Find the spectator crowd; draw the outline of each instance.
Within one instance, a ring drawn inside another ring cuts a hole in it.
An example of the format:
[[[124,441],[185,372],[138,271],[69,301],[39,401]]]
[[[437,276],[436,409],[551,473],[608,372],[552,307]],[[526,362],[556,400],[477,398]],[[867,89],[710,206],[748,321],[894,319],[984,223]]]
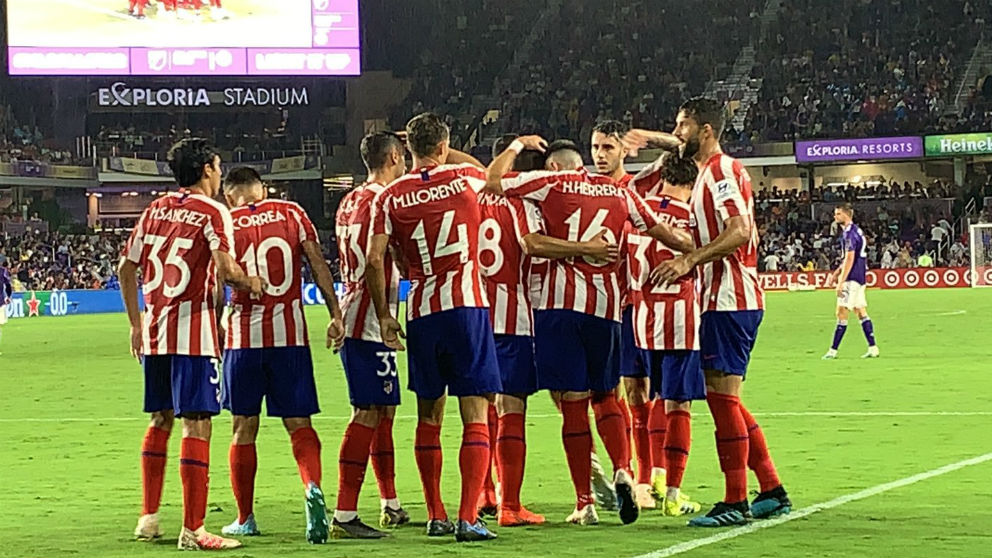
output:
[[[115,271],[126,237],[126,233],[108,232],[93,234],[67,235],[55,232],[43,233],[30,231],[18,236],[3,234],[0,238],[0,263],[7,265],[14,283],[15,291],[65,289],[119,289]]]

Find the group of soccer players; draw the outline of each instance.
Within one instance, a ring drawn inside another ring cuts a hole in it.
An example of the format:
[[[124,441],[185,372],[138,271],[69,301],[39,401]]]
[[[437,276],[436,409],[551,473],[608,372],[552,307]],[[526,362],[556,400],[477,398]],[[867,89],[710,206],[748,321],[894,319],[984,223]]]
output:
[[[792,506],[772,463],[762,431],[741,400],[741,388],[765,305],[756,272],[757,240],[750,180],[740,163],[722,153],[718,141],[725,121],[722,104],[697,98],[681,106],[673,133],[629,130],[616,121],[599,124],[591,137],[596,173],[586,171],[576,143],[530,136],[500,138],[489,167],[450,146],[448,126],[433,113],[413,117],[403,134],[372,133],[360,145],[369,179],[342,199],[335,222],[345,295],[339,307],[313,225],[298,204],[266,199],[260,176],[240,168],[224,179],[223,192],[230,209],[215,200],[222,187],[219,156],[204,140],[183,140],[169,154],[180,191],[159,198],[145,210],[128,243],[119,273],[131,328],[131,351],[145,369],[145,410],[153,416],[142,447],[144,505],[135,535],[146,540],[162,535],[157,519],[168,439],[177,415],[182,419],[181,471],[184,515],[180,549],[234,549],[240,542],[208,533],[204,527],[211,421],[224,405],[235,417],[229,460],[239,518],[222,530],[225,535],[259,534],[252,507],[256,460],[255,441],[263,397],[269,414],[284,419],[304,487],[308,542],[323,543],[328,537],[381,538],[387,534],[363,523],[357,513],[358,495],[371,459],[382,502],[381,527],[409,522],[395,491],[391,424],[399,398],[396,351],[407,351],[408,387],[418,397],[415,454],[427,510],[427,534],[471,541],[495,539],[480,514],[494,514],[500,526],[540,525],[546,518],[521,506],[526,451],[525,415],[529,396],[548,389],[562,416],[562,441],[577,503],[568,523],[598,524],[597,506],[618,510],[623,523],[635,522],[642,508],[660,507],[663,515],[680,516],[700,510],[680,489],[690,447],[690,403],[705,400],[715,421],[717,450],[727,486],[723,502],[688,524],[707,527],[736,525],[789,512]],[[306,259],[329,309],[326,345],[340,352],[354,411],[340,447],[337,504],[329,522],[321,488],[320,441],[309,420],[319,411],[301,298],[300,270]],[[457,397],[463,426],[458,464],[462,480],[457,518],[450,518],[441,498],[441,429],[447,395]],[[624,156],[644,147],[662,147],[666,153],[634,178],[623,171]],[[614,472],[610,481],[600,475],[589,419],[589,407]],[[400,276],[410,280],[405,333],[398,319]],[[748,469],[757,475],[761,494],[751,503],[747,498]],[[499,495],[490,494],[493,463],[499,480]],[[137,271],[141,270],[144,311],[139,307]],[[226,309],[222,286],[233,289]],[[223,349],[223,374],[215,367]]]

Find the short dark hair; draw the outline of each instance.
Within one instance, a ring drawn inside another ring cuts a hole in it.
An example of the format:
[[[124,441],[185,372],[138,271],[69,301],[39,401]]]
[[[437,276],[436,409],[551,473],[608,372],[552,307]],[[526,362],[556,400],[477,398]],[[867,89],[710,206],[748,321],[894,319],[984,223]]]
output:
[[[679,110],[694,120],[700,126],[708,124],[713,128],[714,134],[718,139],[722,134],[725,126],[726,118],[726,111],[723,103],[710,98],[702,97],[696,97],[686,101],[681,105]]]
[[[449,129],[441,117],[436,114],[427,112],[420,114],[409,121],[406,126],[408,146],[413,154],[420,157],[425,157],[435,154],[441,143],[449,139],[450,135]]]
[[[661,170],[661,178],[669,184],[677,186],[692,186],[696,181],[698,174],[698,168],[694,160],[690,157],[682,157],[673,153],[669,153],[666,157],[664,164]]]
[[[250,186],[256,184],[262,184],[263,181],[261,176],[256,169],[247,166],[243,166],[231,170],[227,175],[224,182],[224,186],[225,190],[246,186]]]
[[[202,179],[204,166],[213,164],[215,157],[219,157],[218,151],[208,140],[201,138],[190,138],[181,140],[172,146],[168,153],[167,160],[178,185],[185,188],[192,186]]]
[[[618,120],[604,120],[597,122],[592,131],[601,133],[607,136],[615,137],[620,140],[630,131],[630,127]]]
[[[848,215],[853,217],[854,212],[854,208],[852,204],[848,202],[844,202],[836,205],[836,209],[840,210]]]
[[[512,171],[523,172],[545,169],[546,154],[535,150],[526,149],[519,153],[514,162]],[[512,134],[504,134],[495,140],[492,149],[492,155],[494,159],[502,154],[519,136]]]
[[[565,139],[560,139],[554,141],[549,144],[546,150],[546,155],[549,156],[556,152],[564,150],[570,150],[582,156],[582,151],[577,144],[573,141]]]
[[[395,149],[403,153],[403,142],[399,135],[393,132],[387,131],[369,133],[362,140],[360,146],[360,154],[365,165],[370,171],[384,167],[387,163],[389,154]]]

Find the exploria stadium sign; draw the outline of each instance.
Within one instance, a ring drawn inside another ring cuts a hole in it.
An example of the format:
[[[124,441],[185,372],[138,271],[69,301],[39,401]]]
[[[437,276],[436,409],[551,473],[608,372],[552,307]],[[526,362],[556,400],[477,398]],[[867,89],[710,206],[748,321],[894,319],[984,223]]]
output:
[[[233,107],[242,106],[300,106],[309,105],[309,96],[307,88],[227,88],[220,91],[209,91],[204,88],[163,88],[159,89],[141,88],[129,88],[125,82],[116,82],[108,88],[100,88],[96,93],[98,107],[200,107],[223,106]]]

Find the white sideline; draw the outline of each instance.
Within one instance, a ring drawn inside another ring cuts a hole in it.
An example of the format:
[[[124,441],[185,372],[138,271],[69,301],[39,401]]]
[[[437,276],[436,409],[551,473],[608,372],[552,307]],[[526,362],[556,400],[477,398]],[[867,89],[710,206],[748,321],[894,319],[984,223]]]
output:
[[[662,549],[637,556],[634,558],[664,558],[684,553],[705,546],[776,526],[823,511],[868,498],[896,489],[992,460],[992,452],[986,454],[943,466],[935,469],[838,497],[832,500],[816,504],[794,511],[788,515],[762,521],[758,521],[710,536],[691,540]]]
[[[793,412],[775,412],[753,413],[758,417],[837,417],[841,418],[852,417],[919,417],[940,416],[961,417],[992,416],[992,411],[805,411]],[[134,416],[97,418],[87,417],[52,417],[36,418],[32,417],[0,418],[0,423],[28,423],[115,422],[148,421],[147,415],[138,413]],[[318,421],[340,421],[349,420],[351,416],[314,415],[311,420]],[[528,414],[527,419],[539,419],[560,418],[560,414]],[[418,417],[412,415],[399,415],[394,418],[401,420],[414,420]],[[215,418],[222,421],[231,416],[226,413]]]

